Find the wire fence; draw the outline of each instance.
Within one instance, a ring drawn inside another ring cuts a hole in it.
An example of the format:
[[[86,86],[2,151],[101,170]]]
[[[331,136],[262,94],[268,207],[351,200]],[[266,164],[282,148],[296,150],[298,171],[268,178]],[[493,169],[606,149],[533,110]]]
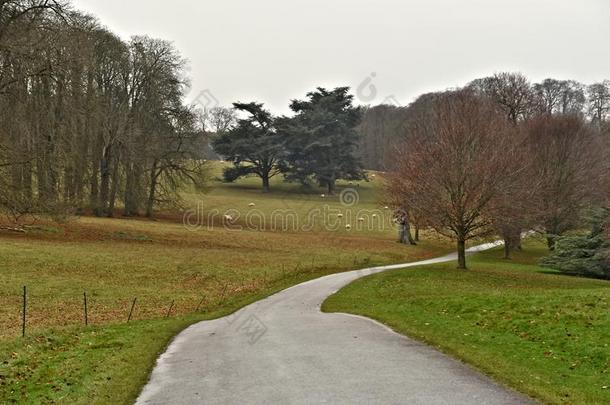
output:
[[[263,272],[259,277],[243,282],[228,282],[220,283],[204,292],[198,293],[192,290],[185,290],[172,296],[165,294],[154,295],[148,294],[137,294],[119,299],[106,296],[101,291],[83,291],[68,298],[63,293],[61,297],[49,298],[49,292],[41,293],[25,285],[19,295],[15,294],[5,309],[14,308],[0,323],[4,330],[0,335],[2,339],[19,336],[23,337],[33,333],[42,333],[46,330],[52,328],[75,326],[92,326],[125,323],[141,320],[161,319],[198,313],[210,312],[221,308],[230,299],[236,299],[251,294],[288,286],[312,277],[371,265],[371,258],[354,256],[352,263],[322,264],[317,265],[314,258],[308,263],[299,263],[294,266],[283,265],[273,271]]]

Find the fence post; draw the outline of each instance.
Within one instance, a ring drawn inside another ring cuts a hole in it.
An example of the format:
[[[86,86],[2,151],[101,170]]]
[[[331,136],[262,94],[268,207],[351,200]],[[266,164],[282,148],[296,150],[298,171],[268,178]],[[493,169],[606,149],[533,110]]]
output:
[[[88,313],[87,300],[87,296],[85,291],[83,295],[84,297],[84,314],[85,326],[88,326]]]
[[[174,302],[176,301],[172,301],[172,303],[171,303],[167,313],[166,316],[166,318],[168,318],[174,305]]]
[[[130,321],[132,317],[133,311],[136,304],[137,298],[137,297],[133,299],[132,305],[129,314],[127,322],[131,322]]]
[[[22,323],[22,337],[25,337],[26,325],[26,311],[27,293],[27,289],[25,285],[23,288],[23,304]]]
[[[198,312],[205,299],[205,296],[200,300],[199,304],[198,304],[196,309],[195,312]]]

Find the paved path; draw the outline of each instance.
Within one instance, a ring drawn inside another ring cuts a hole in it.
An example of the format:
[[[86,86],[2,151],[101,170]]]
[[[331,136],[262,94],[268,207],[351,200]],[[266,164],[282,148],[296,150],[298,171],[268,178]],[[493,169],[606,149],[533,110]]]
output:
[[[331,275],[295,286],[249,306],[228,317],[196,324],[179,334],[160,358],[150,380],[137,400],[137,404],[471,404],[512,404],[529,403],[526,399],[501,387],[475,371],[427,346],[402,336],[369,319],[345,314],[325,314],[320,312],[320,305],[327,297],[359,277],[388,270],[455,260],[455,254],[411,264],[382,267]],[[470,249],[470,253],[490,248],[491,244]]]

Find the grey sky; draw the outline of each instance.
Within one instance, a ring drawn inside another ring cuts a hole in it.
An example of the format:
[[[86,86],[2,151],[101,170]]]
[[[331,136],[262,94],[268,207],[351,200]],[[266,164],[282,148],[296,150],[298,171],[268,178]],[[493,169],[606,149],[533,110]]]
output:
[[[610,3],[606,0],[375,0],[224,0],[206,1],[184,0],[73,0],[75,7],[99,17],[103,24],[124,38],[138,33],[171,40],[189,61],[193,85],[192,98],[206,88],[225,106],[236,100],[265,102],[275,113],[286,113],[289,101],[320,85],[330,87],[346,85],[356,88],[374,72],[372,83],[378,92],[373,100],[368,87],[361,93],[361,103],[377,104],[392,95],[404,106],[420,93],[462,85],[474,78],[503,70],[519,70],[535,81],[548,77],[569,78],[587,82],[610,78]]]

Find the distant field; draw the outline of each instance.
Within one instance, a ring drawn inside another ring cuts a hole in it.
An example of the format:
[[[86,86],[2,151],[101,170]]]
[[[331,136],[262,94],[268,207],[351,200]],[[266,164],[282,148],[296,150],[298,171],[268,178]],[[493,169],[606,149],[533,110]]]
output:
[[[390,227],[391,212],[386,212],[386,223],[382,226],[380,220],[374,224],[356,220],[363,211],[378,212],[381,218],[385,210],[377,200],[379,181],[365,183],[357,188],[360,202],[352,207],[341,205],[339,195],[322,198],[317,190],[304,190],[296,185],[275,182],[276,192],[269,194],[260,193],[256,179],[247,179],[236,184],[216,183],[208,195],[186,194],[186,212],[196,212],[202,220],[183,226],[180,214],[161,214],[162,220],[78,218],[66,224],[43,223],[29,228],[27,234],[0,233],[0,338],[16,337],[21,329],[21,294],[23,285],[28,287],[28,330],[39,330],[47,327],[80,324],[83,320],[83,291],[88,293],[89,320],[94,324],[125,321],[133,299],[138,298],[133,319],[148,319],[165,315],[174,300],[173,314],[190,313],[200,305],[200,309],[213,308],[224,297],[261,291],[298,274],[325,274],[369,265],[413,260],[436,254],[448,248],[446,241],[431,237],[418,247],[406,247],[395,243],[395,230]],[[289,229],[283,228],[281,220],[287,217],[290,223]],[[225,212],[230,212],[236,221],[224,220]],[[216,212],[217,221],[208,223],[206,219]],[[324,229],[327,221],[334,222],[333,229]],[[348,230],[345,226],[348,222],[354,226]]]
[[[454,264],[435,265],[389,272],[358,280],[327,300],[322,308],[329,312],[344,312],[362,315],[381,321],[397,331],[430,344],[475,366],[495,378],[546,403],[563,404],[610,404],[610,282],[564,276],[536,266],[538,259],[547,252],[542,242],[527,242],[524,252],[516,253],[513,261],[502,260],[500,249],[472,257],[469,271],[457,271]]]
[[[356,191],[358,203],[350,207],[341,203],[339,195],[322,197],[321,191],[275,181],[273,193],[261,194],[257,179],[246,179],[235,184],[213,183],[209,194],[185,193],[185,208],[183,213],[160,213],[159,220],[78,218],[64,224],[41,222],[29,228],[26,233],[0,232],[0,402],[129,403],[137,394],[157,356],[171,337],[191,322],[219,315],[278,290],[313,277],[372,265],[411,261],[441,254],[452,248],[446,241],[429,234],[418,247],[408,247],[396,243],[396,230],[390,227],[391,214],[378,199],[380,181],[373,177],[370,183],[342,184],[340,189],[351,188]],[[299,224],[297,228],[259,226],[251,218],[272,218],[273,214]],[[23,285],[28,286],[27,339],[21,340],[21,294]],[[89,328],[84,328],[83,294],[88,294]],[[125,325],[133,298],[137,301],[131,324]],[[190,214],[189,227],[181,223],[184,213]],[[378,220],[386,214],[387,225],[379,226]],[[227,209],[236,220],[224,220]],[[213,221],[206,220],[215,209],[218,213]],[[172,302],[171,317],[164,320]],[[335,224],[329,228],[324,224],[327,220]]]

